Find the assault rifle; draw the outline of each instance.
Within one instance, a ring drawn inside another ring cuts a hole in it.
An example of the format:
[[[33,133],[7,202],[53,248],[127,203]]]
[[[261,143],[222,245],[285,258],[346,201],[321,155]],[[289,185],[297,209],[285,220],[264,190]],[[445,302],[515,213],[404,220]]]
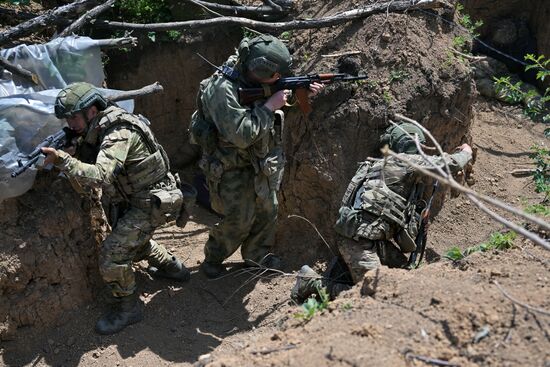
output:
[[[56,149],[60,149],[68,146],[68,145],[74,136],[74,132],[71,131],[68,127],[64,127],[64,128],[54,134],[47,137],[39,144],[35,147],[31,153],[25,156],[27,160],[24,164],[21,159],[18,159],[18,166],[20,167],[11,173],[11,177],[14,178],[26,171],[30,167],[38,161],[42,154],[41,148],[47,147],[51,147]]]
[[[246,105],[260,99],[266,98],[281,90],[290,90],[294,91],[300,108],[304,115],[308,115],[312,110],[308,97],[308,91],[311,84],[315,82],[324,84],[328,84],[334,82],[347,82],[368,79],[367,75],[354,76],[343,73],[326,73],[324,74],[314,74],[303,76],[288,77],[279,79],[272,85],[264,85],[259,88],[239,88],[239,100],[241,104]]]
[[[408,264],[408,268],[411,269],[418,268],[424,256],[426,246],[430,215],[430,212],[434,197],[439,185],[439,181],[436,179],[433,185],[433,190],[430,198],[427,203],[425,207],[421,212],[420,217],[420,224],[418,232],[415,241],[416,246],[416,250],[412,252],[409,258]]]

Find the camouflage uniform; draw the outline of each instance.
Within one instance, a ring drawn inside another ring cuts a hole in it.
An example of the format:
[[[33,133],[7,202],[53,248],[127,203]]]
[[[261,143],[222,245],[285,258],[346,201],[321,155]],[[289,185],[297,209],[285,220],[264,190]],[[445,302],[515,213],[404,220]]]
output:
[[[361,280],[365,272],[382,264],[392,267],[404,267],[408,259],[404,254],[415,250],[414,240],[418,232],[419,219],[414,203],[409,199],[415,195],[414,191],[421,174],[417,170],[393,157],[389,157],[385,160],[362,162],[344,196],[335,228],[336,232],[342,236],[339,240],[339,250],[350,270],[354,282]],[[471,153],[462,151],[451,155],[446,154],[442,157],[430,155],[428,163],[422,155],[402,153],[399,155],[415,164],[429,170],[436,170],[431,164],[443,168],[446,162],[453,173],[464,167],[471,158]]]
[[[270,253],[274,240],[278,206],[277,196],[284,165],[284,160],[280,137],[281,132],[276,123],[276,114],[262,104],[266,101],[260,100],[249,106],[239,104],[238,87],[247,87],[248,83],[242,74],[242,69],[236,67],[240,75],[235,78],[231,78],[219,72],[202,82],[197,102],[198,109],[192,117],[191,127],[202,123],[210,127],[210,144],[200,144],[203,148],[203,156],[199,164],[207,179],[212,207],[219,214],[223,215],[223,219],[212,228],[204,250],[206,263],[220,264],[241,246],[242,258],[250,264],[260,263]],[[232,56],[225,64],[229,66],[235,66],[236,56]]]
[[[64,151],[59,151],[55,165],[70,178],[82,185],[94,187],[101,186],[113,203],[125,204],[126,208],[101,247],[99,262],[101,275],[112,291],[113,296],[120,297],[128,296],[134,293],[136,284],[131,262],[147,259],[150,265],[161,268],[175,259],[163,246],[151,239],[155,229],[177,214],[181,205],[181,192],[177,189],[176,181],[169,171],[169,162],[163,149],[156,141],[145,119],[141,119],[115,106],[111,106],[99,112],[98,116],[91,122],[83,143],[76,152],[80,159],[95,163],[89,164],[72,157]],[[170,208],[160,208],[164,205],[152,205],[151,200],[168,197]]]

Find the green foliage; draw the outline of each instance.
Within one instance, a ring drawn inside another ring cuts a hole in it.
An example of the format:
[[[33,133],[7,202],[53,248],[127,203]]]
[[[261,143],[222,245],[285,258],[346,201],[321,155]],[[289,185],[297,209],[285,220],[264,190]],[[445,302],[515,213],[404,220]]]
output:
[[[341,306],[342,310],[347,311],[351,310],[352,308],[353,310],[353,304],[351,302],[347,302],[345,303]]]
[[[448,250],[444,257],[453,261],[457,261],[461,260],[466,257],[475,252],[484,252],[495,249],[498,250],[503,250],[511,248],[513,246],[513,242],[517,235],[511,231],[506,233],[496,232],[491,234],[488,242],[482,243],[478,245],[466,248],[463,252],[459,247],[453,247]]]
[[[461,35],[459,36],[454,37],[452,43],[454,48],[460,51],[464,51],[465,50],[466,42],[467,42],[465,37]]]
[[[241,27],[242,32],[243,36],[244,39],[244,37],[249,38],[253,38],[257,36],[258,34],[256,32],[251,30],[247,28]]]
[[[165,22],[173,20],[168,5],[168,0],[121,0],[119,3],[119,9],[124,20],[128,22],[148,23],[161,22]]]
[[[28,5],[30,4],[30,0],[2,0],[4,1],[0,1],[0,3],[3,2],[8,2],[13,5]]]
[[[524,97],[524,93],[521,89],[521,87],[524,84],[520,81],[514,84],[512,84],[510,80],[512,78],[509,76],[507,77],[501,77],[499,78],[493,77],[495,82],[495,90],[498,95],[502,96],[504,100],[508,103],[513,104],[521,103]]]
[[[542,146],[535,145],[531,148],[533,153],[530,153],[530,156],[534,161],[536,168],[533,178],[535,183],[535,191],[540,193],[544,193],[545,195],[543,202],[548,202],[550,199],[550,150]]]
[[[407,71],[399,69],[395,69],[390,71],[390,80],[389,78],[390,83],[396,82],[400,82],[410,77],[410,75]]]
[[[295,314],[294,317],[301,320],[308,321],[312,319],[316,314],[328,308],[328,305],[330,301],[330,298],[325,287],[321,288],[317,288],[317,292],[319,296],[319,300],[314,296],[310,297],[302,306],[302,311]]]
[[[389,91],[387,91],[387,90],[383,92],[383,98],[386,104],[389,105],[391,104],[393,99]]]
[[[543,216],[550,216],[550,207],[546,205],[542,204],[533,204],[535,205],[530,205],[526,207],[525,208],[525,212],[533,214]]]
[[[483,21],[479,20],[475,21],[467,14],[463,14],[464,7],[461,3],[457,3],[456,8],[456,12],[459,24],[466,28],[469,33],[471,37],[478,37],[477,29],[483,25]]]
[[[285,31],[280,34],[279,39],[287,41],[290,40],[293,36],[293,32],[291,31]]]

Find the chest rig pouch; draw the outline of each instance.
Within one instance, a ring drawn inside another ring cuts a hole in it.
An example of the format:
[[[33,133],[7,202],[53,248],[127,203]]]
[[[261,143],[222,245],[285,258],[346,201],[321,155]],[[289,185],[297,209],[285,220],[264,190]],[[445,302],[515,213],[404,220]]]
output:
[[[197,110],[192,115],[188,131],[191,144],[199,145],[205,154],[212,155],[217,147],[218,141],[218,134],[217,129],[214,123],[206,119],[203,111],[201,99],[204,91],[209,83],[215,78],[222,77],[215,73],[212,77],[202,80],[199,86],[199,91],[196,100]]]

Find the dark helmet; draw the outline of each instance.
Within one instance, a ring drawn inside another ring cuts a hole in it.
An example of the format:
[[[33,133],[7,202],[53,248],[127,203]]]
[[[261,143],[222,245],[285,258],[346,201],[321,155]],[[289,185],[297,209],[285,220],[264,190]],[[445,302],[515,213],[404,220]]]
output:
[[[411,123],[400,123],[402,124],[389,126],[380,138],[380,142],[382,146],[389,145],[390,149],[398,153],[403,153],[414,154],[418,152],[415,142],[409,135],[413,137],[417,134],[421,144],[425,144],[426,140],[424,134],[420,128]]]
[[[259,77],[263,79],[271,78],[274,73],[278,72],[283,76],[288,76],[291,74],[290,69],[292,62],[292,58],[286,46],[276,37],[269,35],[261,35],[252,39],[244,38],[238,48],[239,59],[246,69],[251,71]]]
[[[60,119],[69,117],[94,105],[97,105],[100,110],[106,109],[108,102],[94,86],[88,83],[82,82],[78,82],[70,85],[61,90],[57,96],[55,103],[54,109],[56,117]]]

